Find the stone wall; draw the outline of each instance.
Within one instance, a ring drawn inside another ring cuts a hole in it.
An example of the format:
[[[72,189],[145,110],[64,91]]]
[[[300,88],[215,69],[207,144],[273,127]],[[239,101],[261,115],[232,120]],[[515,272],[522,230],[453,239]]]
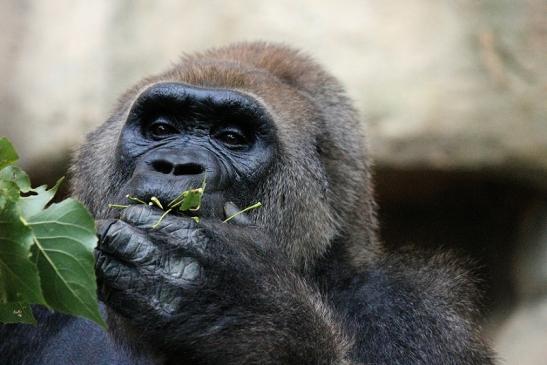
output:
[[[104,120],[119,93],[144,76],[164,70],[182,54],[236,41],[257,39],[284,42],[307,51],[343,81],[368,125],[369,137],[377,168],[377,183],[386,240],[393,247],[408,241],[428,246],[434,241],[462,250],[483,264],[489,294],[486,300],[489,315],[486,321],[507,364],[534,364],[534,357],[547,359],[547,352],[541,342],[547,337],[546,298],[547,239],[545,235],[547,176],[547,0],[416,0],[408,1],[382,0],[290,1],[261,2],[248,0],[234,2],[177,0],[145,1],[4,0],[0,2],[0,134],[12,138],[22,157],[21,163],[39,181],[53,182],[65,170],[70,150],[81,141],[85,133]]]

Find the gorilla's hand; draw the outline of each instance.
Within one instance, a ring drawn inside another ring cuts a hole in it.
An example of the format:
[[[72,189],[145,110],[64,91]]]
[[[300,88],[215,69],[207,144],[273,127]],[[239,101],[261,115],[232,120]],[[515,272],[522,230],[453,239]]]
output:
[[[240,218],[236,224],[223,223],[218,220],[204,219],[198,224],[190,218],[168,215],[155,230],[151,228],[163,212],[146,206],[138,205],[125,209],[120,220],[100,221],[100,242],[97,252],[97,270],[101,296],[110,307],[120,314],[133,330],[140,335],[146,335],[145,341],[161,351],[176,349],[176,353],[187,358],[230,361],[230,356],[236,363],[246,353],[262,354],[261,363],[268,363],[267,357],[272,356],[272,363],[286,357],[297,359],[303,355],[314,358],[307,350],[318,350],[317,341],[330,342],[331,330],[318,296],[291,270],[287,259],[276,250],[267,236]],[[264,352],[246,348],[252,344],[255,348],[258,341],[249,341],[256,336],[263,336]],[[301,343],[297,343],[288,333],[296,329],[303,334]],[[223,343],[222,347],[215,347],[215,343]]]
[[[100,283],[100,295],[113,308],[122,315],[128,318],[137,326],[151,326],[150,319],[147,315],[146,323],[139,323],[139,314],[145,312],[154,315],[156,321],[162,322],[172,320],[175,316],[195,310],[198,314],[204,312],[209,302],[203,302],[205,295],[211,294],[210,289],[222,290],[225,286],[231,288],[226,294],[241,295],[230,291],[235,289],[243,290],[255,277],[252,272],[257,265],[256,256],[260,256],[260,246],[266,246],[265,237],[260,237],[256,229],[225,224],[204,220],[199,225],[191,218],[172,215],[166,216],[158,227],[152,228],[163,212],[143,205],[135,205],[126,209],[119,220],[107,220],[99,221],[99,231],[100,241],[97,251],[97,272]],[[201,302],[199,307],[193,308],[197,303]],[[226,297],[221,300],[226,303]]]

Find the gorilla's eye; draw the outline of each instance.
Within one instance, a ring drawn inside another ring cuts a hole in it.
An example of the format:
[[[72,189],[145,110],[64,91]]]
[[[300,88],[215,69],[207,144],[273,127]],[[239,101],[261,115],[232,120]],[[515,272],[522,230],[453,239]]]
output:
[[[152,138],[157,139],[165,138],[174,134],[178,133],[177,129],[172,126],[172,125],[167,123],[163,121],[156,121],[150,125],[147,132]]]
[[[247,147],[250,142],[248,138],[245,134],[240,131],[236,129],[224,129],[214,134],[214,138],[223,143],[226,147],[236,149],[243,148]]]

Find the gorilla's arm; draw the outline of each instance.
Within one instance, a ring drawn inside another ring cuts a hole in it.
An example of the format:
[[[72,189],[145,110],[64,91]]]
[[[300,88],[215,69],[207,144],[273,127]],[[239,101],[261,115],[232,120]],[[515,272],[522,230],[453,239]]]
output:
[[[109,335],[94,323],[88,320],[50,311],[40,306],[33,306],[33,312],[37,321],[37,325],[17,324],[8,324],[0,325],[0,363],[14,365],[47,365],[66,364],[89,365],[150,365],[154,363],[148,359],[135,357],[134,352],[130,348],[117,346]]]
[[[158,231],[149,230],[160,214],[145,207],[132,207],[118,220],[102,222],[99,262],[104,279],[103,294],[113,308],[126,317],[137,338],[161,354],[167,354],[166,363],[246,363],[351,364],[493,364],[492,356],[480,338],[470,308],[476,308],[471,299],[476,293],[461,265],[446,257],[388,256],[367,271],[332,285],[325,295],[330,299],[329,309],[316,291],[290,270],[282,255],[267,249],[269,241],[253,228],[204,221],[200,227],[190,219],[168,218]],[[140,351],[117,345],[95,325],[87,321],[35,308],[38,326],[8,325],[0,326],[0,350],[3,360],[11,364],[53,364],[70,361],[76,364],[152,364],[152,360],[137,358]]]
[[[448,255],[436,255],[411,251],[407,254],[403,252],[386,256],[367,271],[348,279],[345,284],[340,283],[329,295],[332,300],[332,306],[344,317],[347,324],[346,331],[353,335],[354,343],[350,356],[366,364],[458,364],[472,365],[494,364],[494,356],[480,335],[475,302],[479,294],[464,265]]]
[[[163,213],[144,206],[132,206],[123,212],[120,220],[102,221],[100,227],[100,243],[98,251],[98,275],[101,279],[101,296],[119,316],[128,333],[135,334],[130,341],[138,341],[158,354],[165,354],[165,363],[250,364],[341,364],[346,351],[346,341],[319,297],[299,276],[292,272],[286,258],[274,250],[268,239],[253,227],[222,223],[204,218],[198,225],[191,218],[168,215],[157,229],[150,228]]]

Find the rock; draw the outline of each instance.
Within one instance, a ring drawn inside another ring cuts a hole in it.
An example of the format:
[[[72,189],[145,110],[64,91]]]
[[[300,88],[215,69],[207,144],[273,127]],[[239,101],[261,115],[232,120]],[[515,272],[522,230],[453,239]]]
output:
[[[547,357],[547,348],[546,344],[547,338],[547,297],[532,303],[527,303],[520,306],[505,323],[499,332],[495,340],[495,347],[501,364],[514,365],[533,365],[544,364]]]
[[[446,170],[467,170],[490,169],[542,183],[547,180],[547,70],[544,57],[547,52],[545,13],[547,6],[543,0],[512,1],[506,0],[439,2],[420,0],[411,2],[359,0],[349,0],[317,3],[310,0],[297,4],[287,0],[275,2],[240,1],[221,8],[217,3],[172,0],[152,3],[143,0],[111,2],[104,0],[88,2],[26,0],[1,2],[0,10],[0,78],[3,87],[0,91],[0,133],[13,139],[22,156],[24,167],[43,166],[53,159],[66,157],[67,151],[80,142],[85,132],[102,122],[120,92],[145,75],[163,70],[183,53],[247,39],[282,41],[308,51],[344,82],[359,108],[368,117],[372,152],[379,165],[404,169],[417,167]]]
[[[517,295],[522,300],[531,301],[535,300],[539,297],[543,297],[547,299],[547,198],[543,197],[543,199],[538,199],[528,208],[521,224],[520,235],[516,247],[513,268],[513,273],[515,285],[518,289]],[[545,328],[545,338],[547,338],[547,325]]]
[[[500,358],[506,364],[532,365],[545,363],[547,356],[547,288],[547,199],[538,199],[528,208],[521,225],[521,232],[513,262],[513,282],[516,289],[516,295],[517,305],[506,319],[496,331],[494,344]]]

